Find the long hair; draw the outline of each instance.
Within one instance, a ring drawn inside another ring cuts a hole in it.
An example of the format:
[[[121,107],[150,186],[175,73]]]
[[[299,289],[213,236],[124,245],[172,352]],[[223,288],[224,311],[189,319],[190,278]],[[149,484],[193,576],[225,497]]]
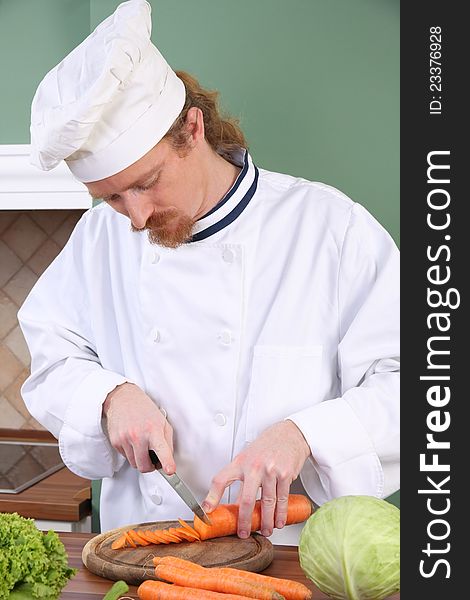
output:
[[[183,71],[176,71],[177,76],[183,81],[186,91],[186,98],[184,106],[180,114],[164,137],[168,139],[174,148],[178,150],[184,150],[190,134],[185,126],[187,112],[192,107],[198,107],[203,112],[205,138],[213,150],[225,158],[229,158],[232,151],[242,148],[247,148],[245,136],[241,130],[237,119],[221,113],[218,104],[218,92],[202,88],[196,78]]]

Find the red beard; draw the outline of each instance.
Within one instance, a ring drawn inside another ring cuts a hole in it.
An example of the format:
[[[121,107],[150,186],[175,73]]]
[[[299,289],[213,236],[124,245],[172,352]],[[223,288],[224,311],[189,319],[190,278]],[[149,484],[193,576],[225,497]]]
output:
[[[137,232],[146,230],[148,233],[148,238],[151,243],[171,248],[176,248],[183,244],[191,239],[194,224],[194,220],[187,215],[181,212],[176,208],[172,207],[153,214],[148,219],[144,227],[139,229],[131,225],[131,230]]]

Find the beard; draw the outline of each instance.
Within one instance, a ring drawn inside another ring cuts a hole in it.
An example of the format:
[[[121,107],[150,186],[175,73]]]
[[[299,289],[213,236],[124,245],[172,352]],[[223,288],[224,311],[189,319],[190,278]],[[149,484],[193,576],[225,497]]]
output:
[[[189,241],[192,236],[192,232],[195,220],[183,213],[174,206],[151,215],[143,228],[139,229],[131,225],[131,230],[134,232],[147,231],[150,243],[159,245],[170,248],[176,248]]]

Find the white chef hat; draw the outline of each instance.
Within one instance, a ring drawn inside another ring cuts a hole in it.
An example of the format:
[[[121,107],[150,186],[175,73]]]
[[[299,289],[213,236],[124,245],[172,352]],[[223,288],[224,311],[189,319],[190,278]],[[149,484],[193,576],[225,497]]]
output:
[[[44,170],[50,170],[64,158],[75,177],[83,182],[96,181],[115,174],[132,164],[154,147],[167,132],[182,110],[185,99],[185,87],[150,40],[151,27],[150,4],[144,0],[130,0],[119,5],[114,13],[106,19],[78,46],[44,77],[37,90],[32,103],[31,126],[31,163]]]

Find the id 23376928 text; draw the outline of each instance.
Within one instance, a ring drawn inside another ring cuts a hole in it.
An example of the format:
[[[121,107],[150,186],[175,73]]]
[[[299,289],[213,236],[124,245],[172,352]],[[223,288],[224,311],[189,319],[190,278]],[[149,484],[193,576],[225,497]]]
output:
[[[429,104],[429,113],[432,115],[440,115],[442,111],[442,61],[442,30],[440,26],[433,26],[429,28],[429,90],[431,93],[431,98]]]

